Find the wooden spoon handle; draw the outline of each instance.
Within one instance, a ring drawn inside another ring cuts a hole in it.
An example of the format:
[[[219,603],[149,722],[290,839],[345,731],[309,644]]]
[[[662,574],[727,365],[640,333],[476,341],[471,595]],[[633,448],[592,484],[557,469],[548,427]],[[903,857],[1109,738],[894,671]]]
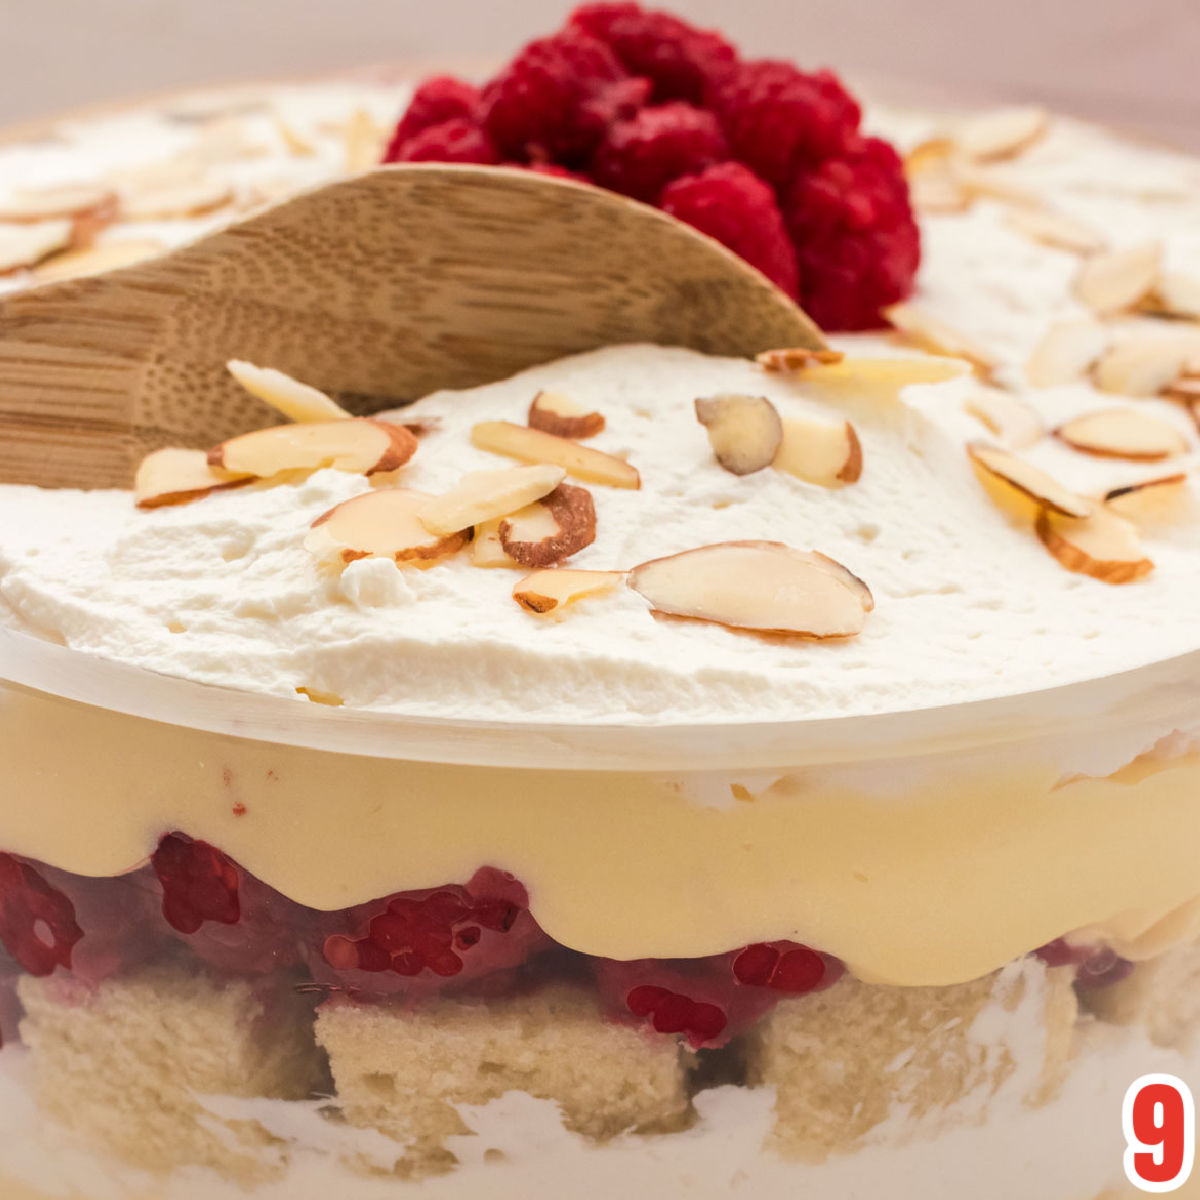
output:
[[[343,398],[358,412],[375,411],[443,387],[458,388],[492,381],[540,361],[609,344],[643,341],[688,346],[714,354],[748,355],[777,346],[823,347],[822,335],[802,311],[760,274],[722,246],[657,210],[595,187],[516,170],[415,163],[381,170],[316,189],[158,259],[104,275],[16,292],[0,301],[0,480],[54,486],[127,486],[140,456],[162,445],[206,446],[269,422],[270,414],[229,379],[223,364],[234,357],[272,366]]]

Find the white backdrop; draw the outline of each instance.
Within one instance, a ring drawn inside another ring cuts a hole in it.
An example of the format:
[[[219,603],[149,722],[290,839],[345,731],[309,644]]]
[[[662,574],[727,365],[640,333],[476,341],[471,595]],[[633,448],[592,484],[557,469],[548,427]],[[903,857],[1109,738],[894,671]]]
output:
[[[941,92],[985,100],[997,98],[1036,99],[1200,149],[1200,0],[736,0],[674,0],[675,11],[724,28],[751,53],[789,55],[810,66],[829,64],[909,96]],[[0,0],[0,125],[92,103],[198,83],[305,74],[381,62],[486,64],[554,25],[570,5],[561,0],[75,0]]]

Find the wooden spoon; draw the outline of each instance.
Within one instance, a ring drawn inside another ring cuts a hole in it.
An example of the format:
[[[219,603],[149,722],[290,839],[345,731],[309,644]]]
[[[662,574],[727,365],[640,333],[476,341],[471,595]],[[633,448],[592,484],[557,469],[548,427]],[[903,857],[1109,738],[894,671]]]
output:
[[[754,269],[719,244],[661,212],[602,189],[517,170],[415,163],[383,169],[313,190],[160,258],[99,276],[37,287],[0,298],[0,480],[51,486],[128,486],[137,462],[147,451],[168,444],[204,447],[272,421],[271,413],[232,382],[223,365],[232,357],[274,367],[338,396],[357,413],[376,411],[439,389],[477,385],[559,356],[610,344],[643,341],[687,346],[715,354],[748,355],[777,346],[823,347],[822,335],[801,310]]]

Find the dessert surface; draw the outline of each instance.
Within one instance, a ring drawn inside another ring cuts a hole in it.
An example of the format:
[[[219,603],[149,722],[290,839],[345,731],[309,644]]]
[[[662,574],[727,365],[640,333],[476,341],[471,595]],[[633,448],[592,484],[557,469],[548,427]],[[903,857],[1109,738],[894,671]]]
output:
[[[821,717],[909,709],[1023,691],[1127,668],[1198,647],[1189,619],[1197,576],[1200,521],[1166,521],[1143,540],[1157,570],[1130,587],[1115,587],[1064,570],[1029,531],[987,495],[962,447],[985,429],[963,407],[980,388],[972,378],[908,387],[902,395],[829,396],[803,376],[770,375],[754,364],[653,347],[617,347],[556,363],[472,392],[438,394],[403,410],[401,419],[424,426],[415,455],[395,476],[401,487],[432,495],[448,493],[468,472],[507,469],[512,461],[471,444],[472,428],[484,421],[522,423],[535,394],[562,393],[607,423],[586,445],[626,459],[641,475],[640,489],[585,482],[595,505],[595,541],[570,557],[569,567],[610,572],[713,543],[763,538],[830,555],[868,583],[876,604],[858,637],[823,641],[758,637],[710,623],[659,619],[641,594],[621,585],[548,615],[526,612],[511,596],[522,567],[480,568],[469,548],[427,567],[366,557],[331,572],[305,545],[311,523],[338,503],[374,490],[370,477],[327,469],[300,481],[229,489],[180,506],[138,511],[128,493],[78,493],[9,488],[0,491],[0,592],[12,622],[87,652],[214,684],[287,695],[333,696],[350,705],[425,715],[524,720],[543,718],[551,694],[556,720],[662,722]],[[852,422],[862,445],[862,477],[846,487],[822,487],[773,468],[740,477],[721,467],[693,410],[694,399],[725,394],[764,395],[784,417]],[[1164,468],[1089,457],[1048,438],[1026,455],[1072,488],[1090,496]],[[1042,418],[1054,425],[1096,407],[1095,395],[1080,385],[1040,397]],[[1161,413],[1189,446],[1169,467],[1184,471],[1193,453],[1186,415],[1169,401],[1140,400],[1140,410]]]

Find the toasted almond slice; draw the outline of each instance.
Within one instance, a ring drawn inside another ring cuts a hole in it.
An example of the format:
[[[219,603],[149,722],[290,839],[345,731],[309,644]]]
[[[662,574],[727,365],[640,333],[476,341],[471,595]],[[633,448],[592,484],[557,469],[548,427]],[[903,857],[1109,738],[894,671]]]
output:
[[[1184,401],[1186,403],[1200,402],[1200,378],[1181,376],[1170,384],[1164,394],[1167,398]]]
[[[112,241],[56,255],[35,268],[35,274],[39,281],[49,282],[90,276],[126,267],[163,253],[166,248],[163,243],[153,239],[130,239],[121,241]]]
[[[640,477],[636,469],[622,459],[568,439],[509,422],[490,421],[477,424],[472,428],[471,441],[478,448],[530,463],[547,463],[560,466],[572,477],[586,481],[633,489],[640,488]]]
[[[179,448],[165,448],[151,453],[142,460],[137,472],[134,487],[134,499],[137,507],[145,509],[181,504],[206,495],[214,491],[238,487],[252,481],[252,475],[236,476],[209,466],[205,451]]]
[[[471,548],[472,565],[485,568],[520,568],[520,564],[505,551],[500,540],[499,530],[502,521],[508,520],[514,533],[510,535],[525,541],[536,542],[557,536],[560,531],[560,526],[546,506],[538,502],[534,503],[511,514],[506,518],[496,518],[476,526]]]
[[[643,563],[632,570],[628,578],[629,586],[643,596],[657,613],[712,622],[736,629],[819,638],[854,636],[861,631],[871,604],[867,587],[840,564],[815,552],[803,552],[774,541],[734,541],[711,545]]]
[[[277,426],[240,435],[208,451],[208,462],[212,466],[265,478],[290,470],[314,470],[325,467],[368,475],[398,469],[411,458],[417,447],[417,438],[404,427],[361,418]]]
[[[995,390],[976,393],[965,404],[966,411],[978,419],[1010,449],[1022,449],[1040,440],[1045,434],[1046,430],[1041,418],[1026,402],[1008,393]]]
[[[1109,510],[1140,526],[1155,524],[1182,514],[1187,508],[1190,497],[1186,474],[1179,473],[1111,489],[1104,495],[1104,504]]]
[[[67,248],[72,243],[73,225],[70,220],[64,219],[28,224],[0,225],[0,275],[33,268],[57,251]]]
[[[1184,379],[1196,378],[1200,379],[1200,353],[1189,351],[1188,357],[1184,362],[1181,369],[1181,374]]]
[[[972,198],[987,198],[1018,207],[1036,209],[1044,205],[1043,197],[1026,186],[1012,174],[1011,170],[1003,166],[983,165],[964,159],[951,162],[952,180]]]
[[[765,370],[772,373],[792,373],[804,371],[814,366],[835,364],[843,361],[845,357],[843,352],[826,349],[816,350],[796,347],[767,350],[757,354],[755,361]]]
[[[917,144],[904,155],[904,166],[906,174],[911,178],[919,174],[942,171],[946,169],[948,162],[960,153],[954,140],[948,137],[936,137],[927,139]]]
[[[352,174],[367,170],[377,165],[382,157],[386,132],[364,108],[357,108],[343,130],[345,170]]]
[[[561,484],[537,502],[537,506],[543,508],[553,520],[556,528],[552,535],[537,534],[528,526],[523,526],[517,516],[502,519],[497,530],[503,552],[524,567],[549,567],[557,564],[593,543],[596,532],[596,515],[592,495],[583,487]]]
[[[694,400],[696,418],[705,429],[718,463],[732,474],[743,476],[762,470],[772,463],[781,444],[782,430],[779,414],[768,399],[758,396],[726,394]]]
[[[181,182],[129,192],[123,196],[121,213],[128,221],[154,221],[190,218],[208,214],[231,203],[234,198],[233,187],[222,180],[199,177],[190,182]]]
[[[986,478],[996,480],[1016,490],[1041,508],[1052,510],[1063,515],[1079,518],[1088,516],[1095,507],[1091,502],[1065,488],[1041,469],[1005,450],[971,442],[966,448],[970,458]]]
[[[1026,380],[1034,387],[1043,388],[1062,386],[1078,382],[1106,350],[1110,337],[1108,329],[1099,321],[1088,318],[1056,322],[1049,326],[1035,346],[1025,367]]]
[[[1018,207],[1007,210],[1004,223],[1012,230],[1040,243],[1080,254],[1094,254],[1106,248],[1106,239],[1099,233],[1085,224],[1064,214],[1046,209],[1027,207]]]
[[[1155,288],[1155,296],[1164,311],[1170,315],[1191,320],[1200,320],[1200,277],[1176,272],[1166,272],[1161,275]]]
[[[31,223],[59,219],[70,219],[99,210],[115,209],[117,197],[110,187],[94,183],[78,183],[17,190],[6,202],[0,202],[0,222]]]
[[[317,153],[317,148],[313,142],[297,130],[284,116],[277,108],[272,113],[272,118],[275,129],[288,154],[294,157],[311,157]]]
[[[1159,276],[1163,248],[1159,242],[1146,242],[1113,250],[1102,251],[1084,260],[1075,276],[1073,287],[1076,298],[1099,315],[1110,316],[1134,308],[1153,288]]]
[[[853,358],[834,364],[813,366],[797,376],[796,383],[804,394],[830,402],[880,404],[896,403],[905,387],[916,385],[939,384],[961,377],[971,371],[970,365],[961,359],[927,356],[903,358]]]
[[[432,497],[410,489],[384,488],[360,495],[334,507],[315,520],[305,539],[305,547],[320,560],[347,563],[366,557],[390,558],[398,563],[427,566],[460,550],[468,541],[469,531],[457,531],[445,536],[432,533],[420,522],[419,513]]]
[[[1038,537],[1059,562],[1070,571],[1085,574],[1110,584],[1128,583],[1143,577],[1153,569],[1153,563],[1144,554],[1138,541],[1136,529],[1132,523],[1099,506],[1087,517],[1080,519],[1066,517],[1045,509],[1039,515],[1036,526]]]
[[[801,417],[782,418],[782,438],[772,465],[777,469],[813,484],[829,488],[834,488],[858,481],[861,475],[863,460],[861,444],[854,428],[849,421],[838,424]]]
[[[1001,365],[998,357],[968,334],[911,303],[901,303],[884,309],[883,314],[893,327],[913,343],[934,354],[963,359],[972,364],[981,375],[988,377]]]
[[[912,204],[921,214],[940,214],[964,212],[971,206],[973,195],[950,170],[923,170],[909,177],[909,193]]]
[[[538,392],[531,403],[527,418],[528,425],[532,428],[561,437],[576,439],[588,438],[603,431],[606,423],[604,416],[596,411],[588,412],[564,394],[544,391]]]
[[[1095,373],[1096,386],[1104,392],[1132,396],[1154,396],[1172,385],[1180,376],[1190,348],[1187,340],[1143,335],[1128,338],[1112,347],[1097,363]]]
[[[293,421],[299,423],[311,423],[342,419],[352,419],[352,415],[322,391],[298,381],[281,371],[271,368],[263,368],[242,360],[233,359],[226,363],[227,370],[245,390]]]
[[[624,578],[622,572],[585,570],[564,568],[537,569],[514,585],[513,597],[521,607],[532,613],[543,614],[556,611],[584,597],[610,591]]]
[[[1029,106],[997,109],[969,117],[955,129],[954,141],[963,154],[974,160],[987,161],[1014,157],[1031,146],[1045,135],[1050,125],[1050,116],[1044,108]]]
[[[469,473],[449,492],[430,500],[420,515],[421,521],[432,533],[445,534],[472,527],[492,519],[504,517],[548,495],[562,482],[566,472],[560,467],[551,465],[530,466]]]
[[[1157,461],[1188,452],[1187,439],[1172,425],[1146,412],[1130,408],[1108,408],[1083,415],[1067,422],[1055,430],[1055,436],[1076,450],[1100,457],[1119,458],[1140,461]]]

